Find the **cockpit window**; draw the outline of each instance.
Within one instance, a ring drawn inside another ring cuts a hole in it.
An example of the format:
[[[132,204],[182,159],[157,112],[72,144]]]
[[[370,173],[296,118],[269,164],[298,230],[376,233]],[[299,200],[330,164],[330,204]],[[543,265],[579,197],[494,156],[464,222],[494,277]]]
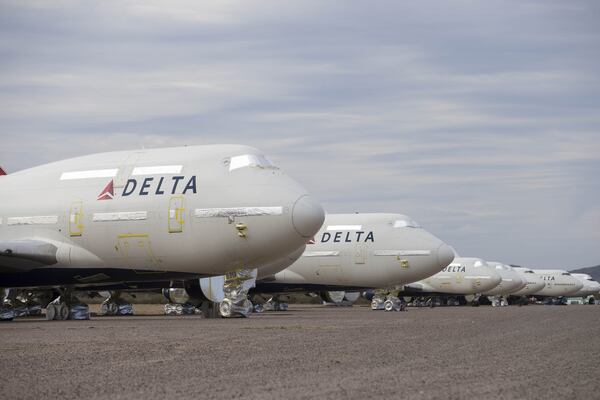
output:
[[[228,163],[229,167],[229,171],[247,167],[252,167],[266,169],[278,169],[274,164],[263,155],[249,154],[234,156],[230,158]]]
[[[395,228],[420,228],[420,225],[415,221],[408,217],[404,217],[401,219],[395,220],[393,224],[394,229]]]
[[[571,274],[567,272],[563,272],[565,273],[562,273],[562,275],[570,276]]]

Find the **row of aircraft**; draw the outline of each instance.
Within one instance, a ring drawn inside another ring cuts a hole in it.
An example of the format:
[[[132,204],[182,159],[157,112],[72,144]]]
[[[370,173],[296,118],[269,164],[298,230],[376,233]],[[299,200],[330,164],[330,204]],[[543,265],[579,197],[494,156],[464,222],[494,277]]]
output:
[[[102,307],[104,315],[130,314],[133,310],[122,294],[128,292],[161,290],[169,302],[167,312],[188,312],[198,306],[217,308],[222,317],[245,316],[265,308],[286,309],[285,294],[292,292],[319,293],[328,303],[354,303],[363,292],[372,298],[372,309],[400,310],[404,299],[432,304],[467,302],[478,303],[482,297],[490,299],[494,305],[506,304],[509,297],[553,297],[599,295],[600,285],[589,277],[556,270],[532,270],[457,256],[452,248],[403,214],[325,214],[322,206],[297,182],[284,173],[255,148],[237,145],[211,145],[101,153],[47,164],[7,175],[0,169],[0,320],[46,311],[47,320],[89,319],[89,308],[77,297],[81,292],[107,294]]]

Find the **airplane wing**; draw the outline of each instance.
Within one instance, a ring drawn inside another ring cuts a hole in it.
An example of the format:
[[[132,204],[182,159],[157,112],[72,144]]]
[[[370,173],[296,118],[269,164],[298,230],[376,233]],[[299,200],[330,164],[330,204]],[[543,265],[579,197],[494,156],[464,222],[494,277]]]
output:
[[[56,264],[58,260],[56,256],[58,249],[55,245],[41,240],[33,239],[23,239],[21,240],[0,240],[0,273],[9,273],[26,271],[35,268]]]

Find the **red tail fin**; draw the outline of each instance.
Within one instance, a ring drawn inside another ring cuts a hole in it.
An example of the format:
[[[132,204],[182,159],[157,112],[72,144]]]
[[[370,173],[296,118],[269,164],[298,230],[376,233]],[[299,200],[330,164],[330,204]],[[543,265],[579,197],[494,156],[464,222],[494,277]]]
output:
[[[0,176],[7,175],[6,173],[2,168],[1,166],[0,168]]]

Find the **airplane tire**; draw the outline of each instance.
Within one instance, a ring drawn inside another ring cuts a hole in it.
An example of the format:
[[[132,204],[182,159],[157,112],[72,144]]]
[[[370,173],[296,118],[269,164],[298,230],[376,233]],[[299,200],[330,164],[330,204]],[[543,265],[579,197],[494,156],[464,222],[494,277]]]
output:
[[[56,307],[54,304],[49,304],[46,309],[46,320],[54,320],[56,316],[57,312]]]
[[[8,321],[12,321],[16,315],[15,314],[13,310],[9,309],[4,309],[6,310],[0,310],[0,322]]]
[[[252,303],[249,300],[245,300],[242,307],[243,309],[244,310],[240,313],[243,317],[247,317],[252,313],[253,307]]]
[[[264,307],[262,303],[258,303],[254,305],[254,308],[253,312],[256,313],[263,313],[264,311]]]
[[[394,305],[392,301],[388,300],[386,300],[384,304],[384,307],[385,311],[392,311],[394,307]]]
[[[60,320],[67,320],[69,317],[69,307],[65,304],[63,303],[58,306],[58,315]]]
[[[231,300],[230,300],[226,298],[219,304],[219,310],[222,317],[226,318],[230,318],[232,314],[232,305]]]

